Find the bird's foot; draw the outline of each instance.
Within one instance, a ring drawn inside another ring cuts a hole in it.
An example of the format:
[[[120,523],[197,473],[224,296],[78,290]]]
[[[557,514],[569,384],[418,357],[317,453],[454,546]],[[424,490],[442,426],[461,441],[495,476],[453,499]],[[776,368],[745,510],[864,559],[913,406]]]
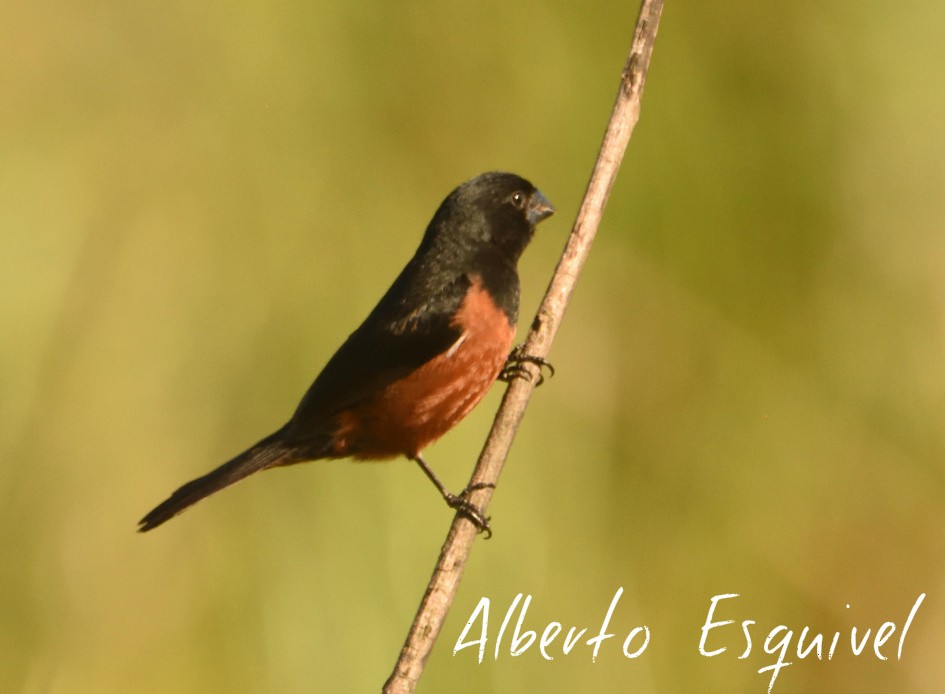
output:
[[[535,387],[542,385],[545,380],[543,369],[547,368],[549,378],[555,375],[555,370],[552,364],[542,357],[524,353],[524,344],[520,344],[512,350],[503,368],[499,374],[498,379],[509,384],[515,378],[531,379],[531,373],[524,367],[524,363],[530,363],[539,367],[537,383]]]
[[[456,495],[449,493],[444,494],[444,498],[449,506],[463,515],[472,522],[480,533],[487,532],[485,539],[492,538],[492,532],[490,524],[490,517],[485,516],[480,508],[471,503],[468,498],[471,493],[478,490],[488,488],[495,488],[495,484],[481,482],[468,485],[460,494]]]
[[[478,490],[488,488],[495,488],[495,484],[480,482],[470,484],[458,495],[449,492],[420,455],[417,454],[411,457],[420,467],[428,478],[435,486],[449,507],[460,513],[472,522],[480,533],[485,531],[487,535],[485,539],[489,539],[492,535],[488,517],[484,516],[483,511],[469,501],[469,495]]]

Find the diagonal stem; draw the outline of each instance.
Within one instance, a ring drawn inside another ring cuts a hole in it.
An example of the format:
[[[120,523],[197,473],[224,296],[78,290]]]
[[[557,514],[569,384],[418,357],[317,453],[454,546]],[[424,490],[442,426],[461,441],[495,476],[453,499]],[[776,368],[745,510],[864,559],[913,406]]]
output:
[[[639,118],[642,93],[663,5],[663,0],[643,0],[627,62],[623,70],[616,100],[584,198],[566,245],[524,345],[523,353],[540,358],[547,356],[590,248],[632,132]],[[478,528],[461,511],[455,516],[429,583],[392,674],[384,686],[384,694],[405,694],[414,691],[458,588]],[[484,512],[490,500],[513,439],[540,373],[539,366],[527,362],[522,365],[533,377],[513,379],[506,391],[468,487],[476,490],[468,500]]]

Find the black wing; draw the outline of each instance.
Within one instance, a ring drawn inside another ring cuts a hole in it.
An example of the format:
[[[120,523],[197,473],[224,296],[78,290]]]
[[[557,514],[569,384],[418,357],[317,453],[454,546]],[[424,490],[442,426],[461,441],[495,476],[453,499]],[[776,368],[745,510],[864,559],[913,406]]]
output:
[[[471,284],[469,278],[463,274],[444,284],[441,278],[429,278],[440,285],[435,292],[409,265],[357,330],[351,334],[329,361],[304,396],[286,429],[287,439],[310,437],[326,425],[333,415],[352,407],[446,351],[461,336],[461,328],[453,324],[453,319]]]

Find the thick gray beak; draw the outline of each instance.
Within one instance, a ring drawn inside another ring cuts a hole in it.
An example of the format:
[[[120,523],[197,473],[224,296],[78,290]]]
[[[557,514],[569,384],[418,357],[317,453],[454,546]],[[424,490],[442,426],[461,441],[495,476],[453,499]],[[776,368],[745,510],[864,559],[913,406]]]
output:
[[[551,203],[537,188],[532,194],[529,200],[526,212],[529,221],[533,226],[555,213],[555,208]]]

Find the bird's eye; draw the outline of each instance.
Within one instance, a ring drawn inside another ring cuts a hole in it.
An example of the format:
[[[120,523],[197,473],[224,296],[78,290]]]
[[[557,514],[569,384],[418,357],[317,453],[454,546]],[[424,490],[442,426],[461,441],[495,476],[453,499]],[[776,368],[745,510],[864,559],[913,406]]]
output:
[[[511,202],[515,207],[520,209],[524,207],[526,199],[525,194],[520,191],[515,191],[517,192],[513,193],[510,199]]]

